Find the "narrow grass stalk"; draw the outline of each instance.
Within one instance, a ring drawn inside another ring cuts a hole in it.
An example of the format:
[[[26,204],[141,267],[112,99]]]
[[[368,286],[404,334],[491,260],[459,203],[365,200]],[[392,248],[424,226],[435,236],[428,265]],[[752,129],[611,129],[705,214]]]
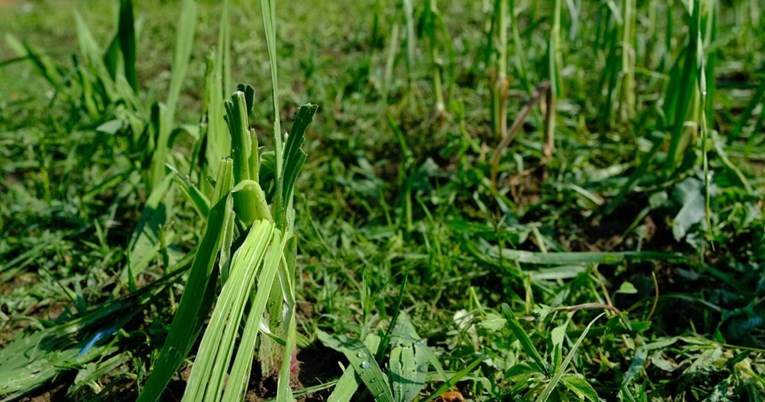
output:
[[[226,91],[231,90],[231,54],[230,50],[231,44],[230,35],[229,6],[230,0],[223,0],[218,37],[218,44],[216,50],[216,57],[217,65],[220,66],[220,71],[222,87],[220,95],[226,96]]]
[[[436,99],[435,106],[435,111],[436,115],[441,116],[445,113],[445,105],[442,84],[442,70],[440,56],[439,52],[440,42],[438,37],[439,25],[441,23],[436,0],[427,0],[424,12],[424,24],[423,28],[430,52],[433,87],[433,91]]]
[[[416,52],[416,39],[414,17],[414,10],[412,0],[402,0],[405,21],[406,29],[406,37],[407,51],[406,56],[408,74],[407,75],[410,85],[412,84],[413,76],[413,72],[415,64]]]
[[[491,167],[491,171],[490,175],[493,191],[496,192],[497,186],[497,179],[499,164],[504,153],[513,140],[517,133],[519,133],[527,117],[536,104],[545,96],[549,98],[551,93],[550,83],[544,83],[536,89],[531,98],[523,107],[519,112],[509,130],[505,134],[496,148],[490,163]]]
[[[618,32],[622,23],[620,14],[614,11],[613,8],[603,4],[599,14],[602,21],[599,23],[598,34],[595,45],[604,49],[604,55],[603,68],[597,86],[596,84],[598,102],[599,106],[598,119],[601,128],[606,128],[613,125],[613,113],[618,82],[619,74],[619,65],[621,60],[618,56],[619,48],[619,43]]]
[[[620,116],[621,122],[626,122],[634,116],[635,112],[635,71],[636,49],[634,45],[635,37],[635,27],[637,20],[637,16],[635,0],[622,0],[622,22],[621,49],[621,91],[620,89],[621,99],[619,106]]]
[[[697,84],[701,61],[698,57],[701,21],[701,0],[694,0],[691,4],[689,24],[688,43],[681,53],[682,67],[673,68],[673,73],[667,91],[665,109],[665,115],[669,117],[670,129],[669,146],[663,168],[666,175],[671,175],[677,168],[683,153],[695,135],[696,131],[695,127],[685,128],[690,113],[698,112],[697,105],[699,93]],[[698,120],[691,117],[692,122]]]
[[[528,64],[524,46],[521,41],[518,19],[516,13],[516,6],[515,0],[510,0],[509,3],[510,11],[509,15],[510,19],[510,25],[512,30],[513,48],[514,48],[513,55],[514,65],[516,74],[526,91],[530,93],[533,91],[533,87],[528,77],[527,68]]]
[[[708,238],[713,239],[713,233],[711,203],[711,181],[708,157],[708,139],[709,125],[715,123],[712,116],[715,91],[715,52],[706,55],[705,49],[714,41],[716,34],[716,23],[718,8],[716,0],[706,0],[704,18],[699,20],[699,45],[697,57],[701,64],[698,86],[698,90],[700,97],[700,117],[702,164],[702,168],[704,176],[705,202],[705,220]]]
[[[286,143],[282,138],[279,113],[279,103],[278,76],[277,72],[275,0],[263,0],[261,3],[262,17],[266,35],[271,74],[272,94],[274,117],[275,158],[274,179],[274,193],[271,205],[271,212],[276,226],[288,241],[292,241],[294,221],[293,196],[294,186],[298,175],[306,159],[306,155],[301,148],[304,141],[306,131],[317,109],[315,105],[306,105],[299,108]],[[286,253],[291,254],[283,258],[279,269],[280,281],[272,285],[268,303],[269,326],[274,333],[283,339],[294,339],[295,326],[290,324],[290,317],[294,317],[294,303],[285,307],[283,303],[294,298],[294,282],[290,277],[295,271],[294,266],[296,247],[288,247]],[[284,353],[279,353],[279,347],[268,338],[264,338],[260,358],[264,372],[269,372],[271,364],[279,361],[282,356],[291,356],[294,346],[286,343]]]
[[[173,56],[170,85],[168,95],[166,102],[168,110],[167,121],[169,126],[173,126],[178,101],[183,82],[185,78],[193,46],[193,41],[196,28],[197,12],[197,4],[196,0],[182,0],[180,7],[180,14],[177,26],[175,47],[173,52]]]
[[[557,104],[557,98],[561,95],[563,90],[560,70],[562,62],[561,57],[560,41],[561,23],[561,0],[555,0],[553,22],[548,43],[548,64],[549,74],[548,78],[550,85],[549,90],[545,97],[544,108],[545,119],[544,121],[543,154],[543,160],[546,161],[552,157],[555,139],[554,140]]]
[[[203,161],[207,169],[206,174],[213,176],[217,172],[219,160],[224,157],[231,156],[231,137],[227,129],[224,117],[225,113],[225,103],[222,96],[226,96],[231,89],[230,68],[230,41],[229,0],[224,0],[220,19],[217,46],[215,51],[208,57],[207,72],[205,78],[205,93],[204,100],[206,116],[206,124],[204,136],[200,136],[200,141],[206,145],[204,154],[207,160]],[[211,191],[204,180],[200,180],[200,185],[204,191]]]
[[[563,96],[563,87],[561,79],[561,74],[560,70],[562,65],[562,58],[560,45],[561,25],[561,0],[555,0],[554,4],[552,25],[548,42],[547,64],[548,70],[548,78],[551,84],[551,88],[555,97]]]
[[[386,54],[386,61],[383,80],[383,95],[387,102],[393,82],[393,77],[395,66],[396,56],[400,50],[400,26],[397,22],[393,24],[388,47]]]
[[[503,0],[495,0],[493,17],[496,22],[492,25],[496,27],[496,35],[491,41],[494,50],[495,58],[494,68],[495,68],[495,77],[492,83],[492,94],[490,107],[494,132],[497,137],[502,139],[507,137],[507,112],[508,90],[509,84],[507,76],[507,31],[510,20],[508,6],[507,2]]]

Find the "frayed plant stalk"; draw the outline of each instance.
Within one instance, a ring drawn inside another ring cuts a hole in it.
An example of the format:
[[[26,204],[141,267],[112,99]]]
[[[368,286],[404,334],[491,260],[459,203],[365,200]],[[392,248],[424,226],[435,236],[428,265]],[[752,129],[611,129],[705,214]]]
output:
[[[264,375],[278,375],[277,401],[293,400],[290,384],[297,363],[294,359],[296,338],[295,291],[294,281],[297,240],[294,234],[295,211],[293,207],[294,187],[307,156],[302,150],[305,134],[318,107],[309,104],[298,108],[289,136],[282,134],[279,117],[275,45],[275,10],[273,2],[263,1],[262,6],[272,76],[275,149],[261,153],[257,136],[248,123],[253,110],[254,88],[240,84],[229,100],[223,101],[218,90],[226,80],[220,66],[225,63],[225,52],[218,52],[213,60],[209,60],[206,92],[208,140],[214,151],[201,166],[200,176],[217,166],[218,175],[211,205],[205,205],[205,196],[196,197],[197,211],[207,211],[207,231],[196,255],[183,297],[166,342],[139,401],[157,401],[172,376],[189,353],[207,317],[211,316],[194,362],[183,401],[241,401],[246,391],[254,357],[271,365]],[[208,159],[223,151],[230,155],[217,163]],[[202,191],[185,182],[186,193],[201,195]],[[226,47],[227,33],[221,30],[220,45]],[[220,276],[222,285],[220,293],[215,294]],[[268,337],[258,337],[261,331],[268,333]]]

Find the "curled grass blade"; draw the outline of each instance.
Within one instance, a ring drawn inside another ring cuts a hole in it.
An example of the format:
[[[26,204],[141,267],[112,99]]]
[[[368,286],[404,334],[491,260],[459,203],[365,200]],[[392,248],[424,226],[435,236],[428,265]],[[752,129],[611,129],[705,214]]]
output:
[[[187,176],[182,175],[174,168],[168,166],[173,173],[173,177],[176,184],[181,191],[194,208],[197,213],[205,220],[209,214],[210,206],[210,202],[200,189],[195,186]]]

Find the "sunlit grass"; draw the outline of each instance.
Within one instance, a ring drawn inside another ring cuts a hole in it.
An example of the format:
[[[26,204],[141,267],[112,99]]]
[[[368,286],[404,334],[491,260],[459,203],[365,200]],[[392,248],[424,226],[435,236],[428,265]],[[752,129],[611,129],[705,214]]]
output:
[[[725,3],[714,0],[658,1],[487,0],[468,2],[421,0],[304,3],[267,1],[121,2],[76,2],[77,12],[48,2],[21,2],[0,15],[0,25],[9,32],[0,48],[0,376],[0,398],[47,397],[51,400],[325,400],[335,401],[548,400],[760,400],[765,392],[762,272],[765,238],[763,211],[765,143],[759,134],[765,124],[762,5],[753,0]]]

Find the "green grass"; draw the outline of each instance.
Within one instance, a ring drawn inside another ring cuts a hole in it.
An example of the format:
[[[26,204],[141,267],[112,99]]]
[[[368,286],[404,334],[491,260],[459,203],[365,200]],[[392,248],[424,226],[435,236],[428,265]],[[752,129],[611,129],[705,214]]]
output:
[[[122,2],[71,0],[0,4],[0,362],[0,399],[73,400],[311,400],[431,401],[457,391],[468,400],[762,400],[765,396],[765,217],[765,140],[765,67],[763,7],[758,1],[438,1],[434,0],[303,2],[244,1]]]

